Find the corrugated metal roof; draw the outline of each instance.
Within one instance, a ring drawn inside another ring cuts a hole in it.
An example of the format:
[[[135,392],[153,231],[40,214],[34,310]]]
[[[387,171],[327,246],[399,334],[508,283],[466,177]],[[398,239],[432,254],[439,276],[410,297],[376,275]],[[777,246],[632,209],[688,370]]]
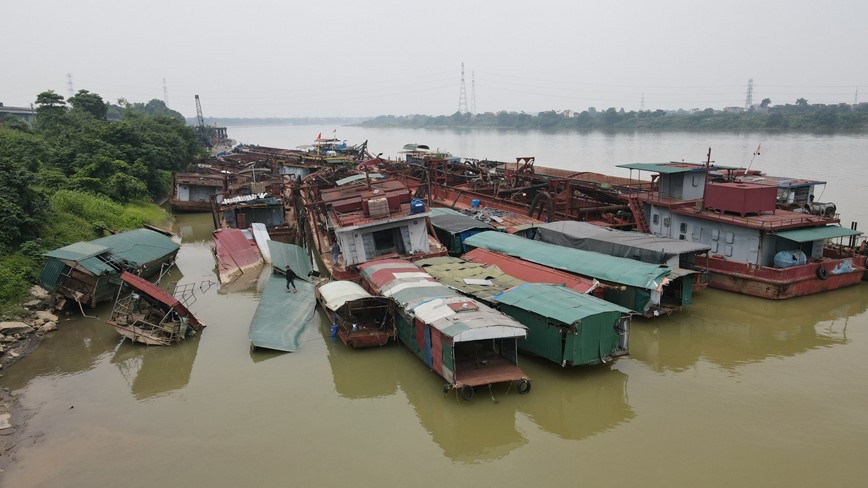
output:
[[[861,235],[862,231],[853,230],[837,226],[832,225],[824,226],[775,232],[777,236],[800,243],[833,238]]]
[[[633,163],[618,165],[616,167],[661,173],[662,174],[670,174],[690,172],[701,172],[706,170],[705,165],[700,163],[688,163],[666,162],[664,163]]]
[[[509,317],[469,298],[460,296],[445,298],[439,298],[427,301],[417,306],[412,310],[416,317],[452,338],[453,342],[457,342],[508,337],[524,337],[528,334],[526,327]]]
[[[547,267],[515,257],[497,253],[482,248],[478,248],[463,255],[462,259],[488,265],[494,265],[509,275],[524,281],[534,283],[544,283],[562,285],[582,293],[586,293],[595,286],[594,280]]]
[[[564,324],[572,324],[594,315],[610,312],[619,312],[623,314],[632,314],[631,310],[589,295],[576,292],[563,286],[544,284],[529,283],[504,292],[494,297],[495,301],[517,307],[537,314],[546,317],[552,318]]]
[[[569,221],[559,221],[540,225],[535,238],[543,242],[611,255],[619,257],[634,258],[634,254],[643,254],[642,261],[649,262],[653,258],[658,263],[662,263],[674,256],[683,254],[707,252],[711,249],[708,245],[691,241],[674,239],[636,232],[632,232],[606,228],[585,222]],[[637,249],[647,251],[649,253],[637,253]],[[649,259],[644,259],[646,254]]]
[[[464,240],[467,246],[477,247],[514,256],[546,266],[610,282],[647,289],[656,289],[662,278],[670,273],[670,269],[665,266],[646,263],[630,259],[620,258],[597,253],[558,246],[499,232],[482,232]]]
[[[143,278],[128,272],[122,272],[120,276],[122,280],[138,290],[169,307],[180,316],[188,318],[188,323],[196,332],[201,332],[205,325],[200,322],[181,302],[164,290],[155,284]]]
[[[110,248],[113,259],[126,261],[135,267],[157,260],[177,251],[181,247],[170,238],[163,234],[147,229],[136,229],[89,241],[93,244]]]
[[[488,266],[452,257],[437,257],[416,261],[416,265],[423,269],[441,283],[482,300],[488,300],[506,290],[524,284],[525,282],[507,274],[495,266]],[[490,284],[485,285],[477,284],[468,284],[464,279],[476,279],[487,280]]]
[[[430,212],[432,217],[436,216],[447,215],[466,215],[461,212],[451,208],[441,207],[430,207]]]
[[[306,325],[314,316],[316,301],[314,294],[314,285],[303,281],[296,281],[297,293],[287,293],[284,276],[273,274],[269,279],[267,284],[261,295],[259,304],[250,325],[249,332],[249,337],[252,344],[257,347],[289,352],[297,351],[300,347],[301,343],[300,337]]]
[[[442,229],[452,234],[457,234],[471,229],[494,230],[495,228],[487,223],[478,220],[472,217],[463,214],[453,215],[432,215],[430,218],[431,222],[434,227]]]
[[[272,259],[272,266],[277,269],[284,271],[288,265],[295,272],[299,279],[305,280],[309,280],[309,275],[312,270],[311,257],[307,250],[299,246],[281,242],[270,240],[266,242]]]
[[[45,256],[54,258],[74,261],[78,261],[98,255],[110,251],[109,247],[102,245],[95,244],[92,242],[77,242],[66,246],[53,250],[44,254]]]

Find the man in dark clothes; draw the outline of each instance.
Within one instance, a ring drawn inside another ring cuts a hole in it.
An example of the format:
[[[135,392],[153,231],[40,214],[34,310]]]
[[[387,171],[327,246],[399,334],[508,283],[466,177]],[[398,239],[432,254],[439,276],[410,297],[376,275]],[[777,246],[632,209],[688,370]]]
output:
[[[292,288],[293,293],[297,292],[294,282],[297,276],[293,270],[288,266],[285,268],[286,288],[288,293],[290,290],[290,285]]]

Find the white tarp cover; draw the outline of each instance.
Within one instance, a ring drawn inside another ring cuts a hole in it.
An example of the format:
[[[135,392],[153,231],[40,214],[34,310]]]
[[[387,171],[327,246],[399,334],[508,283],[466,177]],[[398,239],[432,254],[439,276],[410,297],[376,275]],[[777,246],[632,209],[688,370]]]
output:
[[[336,311],[347,302],[363,298],[367,298],[372,296],[357,283],[349,281],[334,281],[323,285],[319,288],[319,292],[322,297],[326,307],[332,311]]]

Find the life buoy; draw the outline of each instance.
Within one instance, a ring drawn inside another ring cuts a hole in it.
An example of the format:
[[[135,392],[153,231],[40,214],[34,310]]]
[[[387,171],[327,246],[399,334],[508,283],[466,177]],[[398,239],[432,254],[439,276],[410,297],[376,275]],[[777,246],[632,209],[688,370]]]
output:
[[[468,401],[474,397],[475,393],[474,388],[469,385],[465,385],[461,387],[459,392],[461,396],[464,400]]]
[[[828,272],[826,268],[820,265],[817,269],[816,274],[818,278],[822,280],[826,280],[828,277]]]
[[[531,385],[530,381],[526,379],[523,379],[518,383],[517,388],[519,394],[525,394],[529,393],[531,389]]]

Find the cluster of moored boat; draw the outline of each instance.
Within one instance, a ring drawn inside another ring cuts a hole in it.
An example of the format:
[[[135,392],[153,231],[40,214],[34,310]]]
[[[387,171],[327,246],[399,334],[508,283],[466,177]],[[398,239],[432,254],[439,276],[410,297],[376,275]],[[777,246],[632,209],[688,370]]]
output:
[[[330,320],[330,332],[351,348],[378,347],[399,340],[447,382],[443,387],[469,399],[480,386],[503,382],[514,384],[519,394],[530,391],[530,380],[518,365],[518,352],[526,352],[566,367],[606,363],[628,353],[630,321],[636,316],[651,319],[683,310],[703,288],[710,287],[772,299],[786,299],[858,284],[864,276],[865,260],[855,224],[842,228],[834,204],[814,202],[814,188],[824,182],[775,177],[710,163],[682,163],[626,164],[630,178],[536,167],[534,158],[519,158],[513,163],[456,158],[418,144],[406,145],[402,160],[387,160],[367,154],[367,143],[349,148],[343,141],[318,139],[312,147],[299,150],[244,146],[211,161],[196,163],[194,172],[176,175],[172,206],[177,211],[211,211],[215,225],[215,252],[220,282],[227,287],[269,263],[274,271],[250,330],[254,346],[293,351],[299,346],[285,329],[304,327],[314,296]]]

